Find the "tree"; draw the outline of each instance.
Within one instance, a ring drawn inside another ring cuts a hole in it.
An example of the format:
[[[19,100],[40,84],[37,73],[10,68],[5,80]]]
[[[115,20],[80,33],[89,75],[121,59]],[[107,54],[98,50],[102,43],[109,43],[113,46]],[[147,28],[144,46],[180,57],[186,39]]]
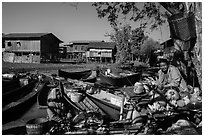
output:
[[[153,40],[154,39],[148,38],[150,39],[147,39],[141,47],[140,52],[142,54],[143,54],[149,58],[151,55],[151,53],[158,49],[159,49],[160,45],[158,42]]]
[[[202,20],[202,3],[200,2],[189,2],[183,3],[185,2],[180,2],[178,3],[160,3],[162,6],[172,14],[182,13],[183,12],[193,12],[195,16],[196,34],[197,36],[196,41],[194,45],[191,45],[191,47],[194,47],[189,49],[190,57],[197,75],[199,84],[201,87],[202,83],[202,77],[200,77],[202,74],[202,59],[201,61],[202,55]]]
[[[116,62],[125,62],[129,57],[129,55],[131,51],[130,50],[130,46],[129,48],[128,42],[130,38],[130,33],[131,29],[130,25],[126,24],[124,26],[116,27],[114,27],[114,29],[112,33],[108,34],[106,34],[106,36],[110,36],[111,40],[115,42],[117,47],[116,60]]]
[[[140,52],[140,54],[144,55],[147,61],[145,62],[149,62],[150,66],[151,66],[155,65],[157,58],[156,54],[154,52],[159,49],[160,49],[160,43],[156,41],[152,40],[154,39],[149,38],[147,39],[146,39],[141,47]]]
[[[93,3],[93,6],[95,6],[98,14],[98,17],[101,18],[107,17],[108,20],[112,26],[117,26],[121,24],[120,18],[123,17],[123,18],[127,18],[131,21],[136,22],[140,21],[140,26],[141,28],[145,28],[149,25],[151,30],[152,30],[157,28],[164,23],[165,23],[165,18],[169,17],[171,15],[191,11],[195,14],[196,18],[195,20],[196,22],[196,31],[197,35],[196,44],[191,47],[195,47],[188,52],[193,52],[193,56],[191,56],[191,58],[196,70],[200,85],[202,81],[202,77],[198,77],[203,73],[201,73],[202,71],[201,67],[202,63],[201,59],[202,53],[201,55],[202,32],[200,28],[202,28],[202,3],[200,2],[171,2],[149,3],[150,2],[145,3],[123,2],[100,2],[98,3]],[[160,10],[161,5],[167,10],[163,14]]]
[[[121,24],[121,20],[119,19],[123,19],[125,18],[130,21],[136,22],[139,21],[143,21],[141,22],[140,23],[140,27],[144,28],[150,25],[151,23],[151,29],[157,28],[158,26],[163,24],[164,22],[165,24],[165,19],[166,13],[161,13],[160,10],[160,4],[156,3],[152,3],[148,2],[144,3],[138,2],[96,2],[91,5],[95,6],[98,14],[98,17],[101,18],[107,17],[108,20],[112,26],[117,26]]]
[[[132,29],[130,25],[129,24],[125,24],[125,25],[117,27],[114,27],[114,31],[112,33],[106,34],[106,36],[110,36],[111,40],[115,42],[117,46],[116,61],[117,62],[125,62],[129,60],[130,61],[133,55],[139,55],[140,47],[143,43],[146,37],[144,35],[144,31],[140,28],[138,28]]]
[[[117,62],[123,62],[126,60],[130,60],[131,57],[136,56],[140,56],[143,55],[139,53],[141,46],[146,38],[147,38],[144,34],[144,29],[150,25],[151,24],[150,30],[151,28],[151,30],[155,29],[163,23],[165,22],[165,13],[162,14],[160,11],[159,13],[160,5],[156,3],[145,3],[125,2],[96,2],[92,5],[96,7],[96,9],[99,18],[103,18],[107,17],[107,18],[110,23],[110,24],[114,29],[115,33],[113,33],[111,39],[117,43],[118,44],[117,55]],[[131,28],[129,24],[127,27],[126,21],[137,22],[137,21],[141,21],[139,26],[134,29],[130,30]],[[124,27],[121,31],[121,26]],[[115,39],[113,35],[117,36],[115,37]],[[125,24],[122,22],[125,21]],[[120,35],[123,34],[124,36]]]

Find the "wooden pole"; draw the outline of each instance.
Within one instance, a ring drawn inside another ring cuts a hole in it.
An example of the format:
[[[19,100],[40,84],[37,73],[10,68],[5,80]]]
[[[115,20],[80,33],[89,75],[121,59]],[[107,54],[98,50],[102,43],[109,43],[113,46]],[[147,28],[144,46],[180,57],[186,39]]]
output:
[[[122,99],[120,112],[120,116],[119,120],[122,120],[123,118],[124,105],[124,103],[125,97],[123,95]]]

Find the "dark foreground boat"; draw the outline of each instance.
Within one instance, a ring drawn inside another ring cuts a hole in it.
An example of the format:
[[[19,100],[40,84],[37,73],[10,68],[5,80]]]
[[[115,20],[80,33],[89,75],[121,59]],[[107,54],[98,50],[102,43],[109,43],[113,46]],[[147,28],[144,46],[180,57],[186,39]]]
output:
[[[119,87],[123,87],[124,85],[129,86],[133,86],[135,83],[136,82],[140,80],[141,74],[142,73],[133,73],[131,74],[118,77],[108,76],[104,74],[101,71],[99,75],[101,83],[104,83],[112,86]]]
[[[47,108],[47,99],[50,89],[51,88],[47,86],[47,85],[45,85],[44,90],[39,91],[39,92],[37,96],[37,103],[39,108]]]
[[[59,86],[59,82],[57,80],[53,83],[48,83],[45,85],[43,90],[39,91],[39,93],[37,95],[37,103],[39,108],[47,108],[48,107],[47,104],[47,98],[49,93],[51,89],[56,87]]]
[[[96,77],[89,77],[86,79],[82,79],[83,82],[95,83],[97,79]]]
[[[3,78],[2,79],[2,92],[4,93],[9,91],[13,89],[19,88],[20,86],[20,82],[18,78],[13,79]]]
[[[59,69],[58,72],[58,76],[61,77],[67,78],[80,80],[81,79],[85,79],[89,77],[92,73],[92,70],[87,70],[75,72],[67,72]]]
[[[31,92],[31,91],[35,86],[37,82],[37,80],[31,80],[33,81],[29,81],[29,83],[25,85],[19,87],[15,89],[5,92],[2,93],[2,103],[3,107],[8,104],[17,100],[23,97],[29,93]]]
[[[26,112],[26,110],[30,108],[30,106],[36,102],[36,97],[38,92],[44,89],[45,83],[41,83],[34,81],[28,85],[27,84],[25,89],[25,87],[19,91],[23,92],[25,93],[20,95],[22,95],[21,98],[16,98],[9,103],[3,106],[2,111],[2,119],[3,123],[7,123],[8,122],[16,119],[21,116],[22,116],[22,114]]]
[[[92,72],[90,76],[86,78],[81,79],[81,81],[85,82],[94,83],[97,81],[97,76],[96,71],[92,70]]]

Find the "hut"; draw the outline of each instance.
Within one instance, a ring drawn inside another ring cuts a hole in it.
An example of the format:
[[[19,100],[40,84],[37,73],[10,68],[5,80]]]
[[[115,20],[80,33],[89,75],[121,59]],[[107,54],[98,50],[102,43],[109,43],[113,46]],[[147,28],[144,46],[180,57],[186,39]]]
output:
[[[3,59],[5,62],[24,63],[38,63],[51,62],[55,62],[59,61],[59,44],[63,42],[51,33],[11,33],[3,36],[2,41],[3,41],[5,46],[5,50],[3,54]]]
[[[87,47],[86,56],[87,63],[88,62],[93,62],[91,61],[98,62],[106,62],[110,63],[110,62],[114,63],[115,61],[115,56],[117,51],[116,44],[113,42],[106,42],[102,41],[100,42],[90,42]]]
[[[70,43],[63,45],[67,47],[66,58],[66,62],[72,62],[76,63],[83,62],[87,61],[84,59],[86,58],[85,55],[87,47],[90,42],[89,41],[81,40],[82,41],[78,40],[80,41],[71,41]]]

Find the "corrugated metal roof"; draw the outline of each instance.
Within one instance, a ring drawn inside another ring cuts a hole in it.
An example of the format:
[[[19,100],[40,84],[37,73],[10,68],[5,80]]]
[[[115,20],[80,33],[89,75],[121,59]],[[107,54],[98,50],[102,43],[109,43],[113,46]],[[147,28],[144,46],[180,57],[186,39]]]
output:
[[[90,49],[90,48],[103,49],[103,48],[108,49],[114,49],[116,45],[114,42],[91,42],[89,43],[87,48]]]
[[[76,40],[74,41],[70,41],[70,43],[80,43],[78,44],[83,43],[87,43],[87,44],[91,42],[102,42],[100,41],[87,40]]]
[[[9,33],[11,34],[7,34],[3,36],[3,39],[7,40],[12,39],[12,40],[15,39],[15,40],[22,39],[27,39],[25,40],[34,39],[39,39],[43,36],[48,35],[55,37],[60,43],[64,42],[62,41],[54,35],[51,33]]]
[[[52,34],[50,33],[9,33],[11,34],[7,34],[2,37],[5,38],[12,38],[10,37],[15,38],[40,38],[40,37],[48,34]]]

